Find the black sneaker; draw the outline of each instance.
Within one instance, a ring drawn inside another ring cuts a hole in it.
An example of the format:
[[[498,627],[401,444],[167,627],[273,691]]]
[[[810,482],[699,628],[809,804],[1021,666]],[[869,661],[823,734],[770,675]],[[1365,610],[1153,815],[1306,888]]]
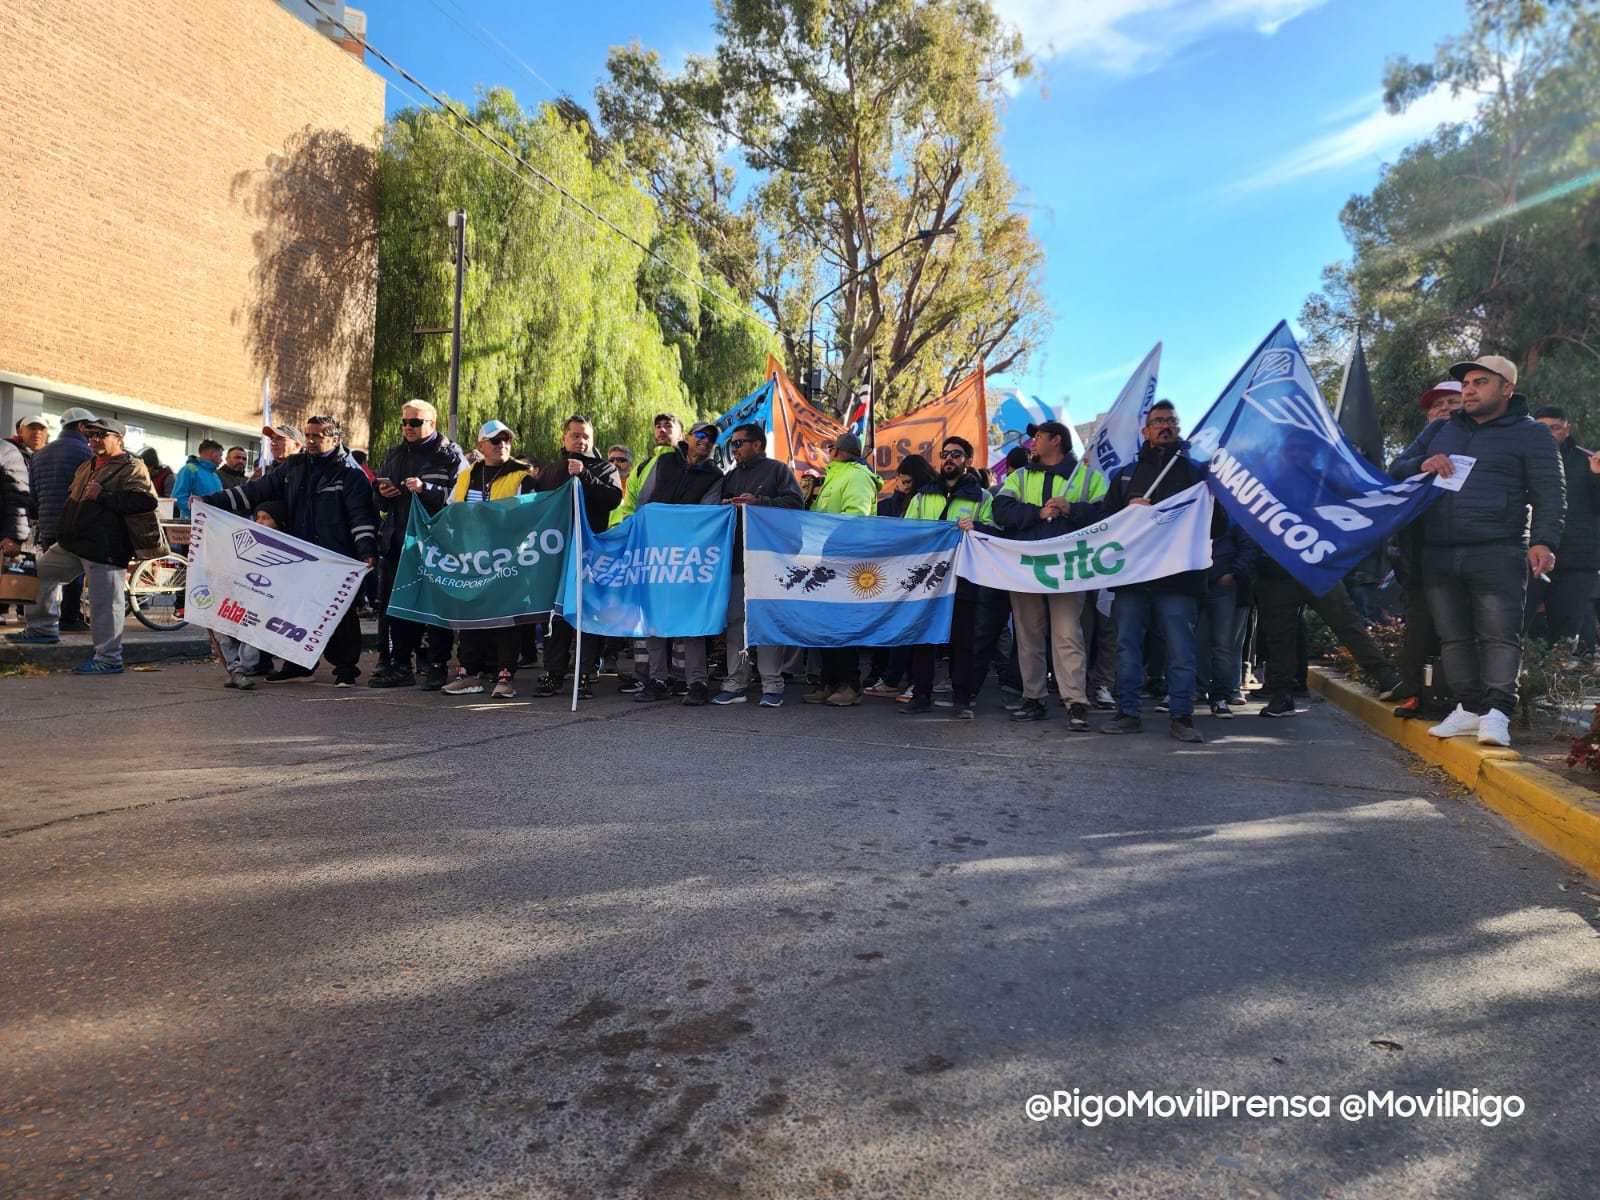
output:
[[[970,720],[975,719],[975,710],[973,705],[956,703],[952,715],[953,719],[964,720]]]
[[[392,668],[387,671],[374,674],[369,680],[368,688],[394,688],[415,686],[416,681],[414,674],[408,670],[396,670]]]
[[[682,702],[683,706],[692,707],[706,706],[709,702],[709,697],[707,684],[703,682],[697,682],[687,685],[687,690]]]
[[[664,701],[672,698],[673,693],[668,684],[664,681],[652,679],[646,683],[634,697],[635,702],[647,703]]]
[[[1404,680],[1400,673],[1392,668],[1386,668],[1379,676],[1378,682],[1375,690],[1377,699],[1381,701],[1388,701],[1394,699],[1401,692]]]
[[[669,684],[671,695],[675,697],[682,697],[687,695],[689,690],[689,686],[686,680],[678,679],[672,679]]]
[[[1154,710],[1160,712],[1170,712],[1170,697],[1163,695],[1153,706]]]
[[[1298,714],[1291,696],[1279,695],[1271,698],[1266,705],[1260,710],[1259,715],[1263,717],[1274,718],[1292,717]]]
[[[427,668],[423,687],[425,691],[433,692],[440,691],[449,679],[447,663],[431,663]]]
[[[545,672],[537,679],[534,686],[533,693],[536,697],[551,697],[564,690],[564,680]]]
[[[592,681],[587,675],[580,675],[577,690],[577,698],[581,700],[584,699],[593,699]]]
[[[901,715],[916,715],[931,712],[934,707],[930,696],[914,696],[911,700],[895,709]]]
[[[1010,720],[1019,722],[1046,720],[1049,710],[1041,700],[1025,698],[1022,703],[1010,716]]]
[[[1177,740],[1188,743],[1204,743],[1204,737],[1195,728],[1191,717],[1187,716],[1173,718],[1170,724],[1170,736]]]
[[[280,682],[311,678],[314,672],[298,665],[286,662],[281,667],[269,672],[263,677],[266,682]]]
[[[635,677],[630,677],[625,679],[619,684],[618,693],[622,695],[636,695],[642,691],[647,684]]]
[[[1087,704],[1079,703],[1073,703],[1068,706],[1068,727],[1070,731],[1086,732],[1089,728]]]

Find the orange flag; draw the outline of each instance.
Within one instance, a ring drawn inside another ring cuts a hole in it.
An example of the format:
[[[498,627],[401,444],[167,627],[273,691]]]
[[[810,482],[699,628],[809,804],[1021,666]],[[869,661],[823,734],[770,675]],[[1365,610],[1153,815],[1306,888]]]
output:
[[[820,447],[845,432],[844,426],[806,401],[774,357],[769,356],[766,379],[776,381],[772,405],[772,433],[768,453],[775,460],[788,462],[798,475],[811,466],[825,472],[830,456]]]
[[[973,447],[977,460],[973,465],[986,465],[988,431],[984,368],[981,363],[976,372],[943,395],[897,418],[877,427],[872,465],[877,473],[892,483],[898,463],[909,454],[921,454],[937,472],[939,468],[938,452],[943,439],[950,436],[963,436]]]

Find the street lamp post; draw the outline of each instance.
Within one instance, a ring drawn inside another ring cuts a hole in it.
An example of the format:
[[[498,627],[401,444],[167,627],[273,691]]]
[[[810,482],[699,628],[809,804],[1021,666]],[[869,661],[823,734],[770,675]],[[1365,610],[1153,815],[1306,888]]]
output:
[[[814,321],[816,308],[823,302],[853,282],[868,274],[889,258],[913,243],[927,241],[939,236],[954,233],[951,228],[921,229],[889,250],[873,259],[857,271],[847,276],[836,286],[813,300],[808,311],[807,342],[807,354],[805,378],[806,392],[810,392],[814,363]]]
[[[448,436],[452,442],[457,442],[460,361],[461,355],[461,322],[462,298],[465,258],[465,234],[467,215],[464,210],[453,210],[448,215],[447,224],[455,230],[455,275],[448,404]]]

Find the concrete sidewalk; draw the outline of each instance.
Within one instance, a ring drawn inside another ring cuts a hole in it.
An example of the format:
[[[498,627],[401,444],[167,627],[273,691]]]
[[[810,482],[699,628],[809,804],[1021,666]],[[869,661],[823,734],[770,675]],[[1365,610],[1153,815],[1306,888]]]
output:
[[[129,666],[149,663],[202,659],[213,655],[212,645],[206,629],[191,624],[171,631],[150,630],[130,615],[126,619],[123,638],[124,662]],[[60,642],[54,645],[16,646],[0,637],[0,670],[29,665],[44,670],[69,670],[93,656],[92,638],[88,632],[62,633]],[[362,621],[364,652],[376,650],[376,620]],[[23,621],[12,613],[9,624],[0,627],[0,635],[23,631]]]
[[[1436,739],[1427,732],[1432,721],[1396,719],[1389,705],[1377,701],[1362,688],[1323,669],[1313,667],[1309,673],[1310,686],[1334,704],[1362,720],[1376,732],[1419,757],[1438,766],[1472,790],[1491,809],[1537,843],[1593,876],[1600,877],[1600,797],[1547,769],[1524,761],[1514,749],[1479,745],[1473,738]]]

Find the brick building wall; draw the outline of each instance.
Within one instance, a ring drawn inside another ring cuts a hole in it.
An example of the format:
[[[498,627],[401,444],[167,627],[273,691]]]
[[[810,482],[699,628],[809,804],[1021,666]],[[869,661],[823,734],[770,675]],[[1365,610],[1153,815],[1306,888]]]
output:
[[[365,445],[370,393],[376,259],[374,150],[384,117],[384,82],[354,57],[268,0],[18,0],[0,23],[0,288],[0,380],[17,396],[30,387],[51,413],[85,397],[95,411],[187,430],[190,450],[204,429],[234,436],[259,427],[264,378],[270,380],[275,421],[328,410],[347,422],[351,445]]]

